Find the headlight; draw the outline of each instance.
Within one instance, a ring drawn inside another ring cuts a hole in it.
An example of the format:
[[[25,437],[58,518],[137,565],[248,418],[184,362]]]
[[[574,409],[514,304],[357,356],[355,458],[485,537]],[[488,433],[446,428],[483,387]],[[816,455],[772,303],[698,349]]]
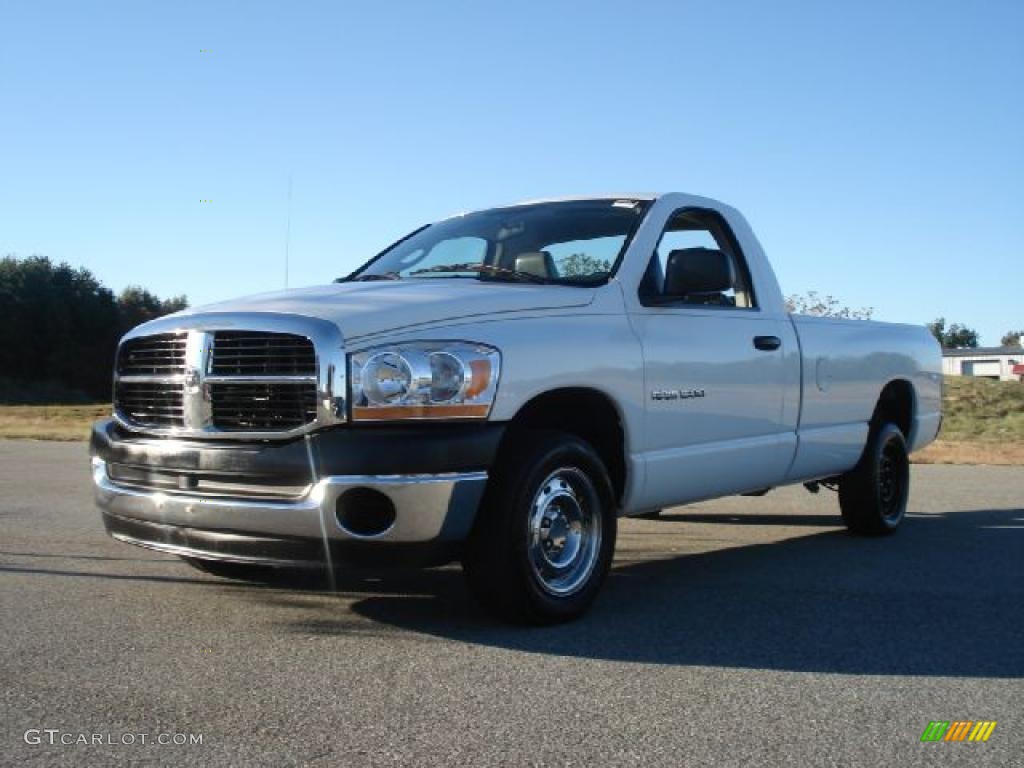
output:
[[[350,356],[350,379],[352,390],[352,420],[445,419],[487,418],[494,399],[500,370],[500,355],[496,349],[482,344],[442,341],[438,342],[414,342],[367,350]]]

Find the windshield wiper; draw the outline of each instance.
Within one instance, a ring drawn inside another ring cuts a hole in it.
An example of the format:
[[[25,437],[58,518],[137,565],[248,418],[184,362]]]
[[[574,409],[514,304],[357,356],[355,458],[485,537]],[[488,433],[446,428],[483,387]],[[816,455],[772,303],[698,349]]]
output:
[[[391,271],[384,273],[370,273],[358,275],[354,277],[342,278],[335,282],[377,281],[388,280],[398,280],[402,278],[398,272]]]
[[[549,279],[535,274],[497,266],[483,263],[459,263],[455,264],[439,265],[410,272],[410,276],[428,273],[486,272],[495,275],[505,275],[519,280],[543,284],[551,283]]]

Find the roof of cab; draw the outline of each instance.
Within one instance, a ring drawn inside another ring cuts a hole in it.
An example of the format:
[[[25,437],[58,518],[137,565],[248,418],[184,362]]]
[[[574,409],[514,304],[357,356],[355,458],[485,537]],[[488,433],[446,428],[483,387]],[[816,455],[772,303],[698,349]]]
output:
[[[600,194],[559,196],[531,199],[470,210],[461,211],[445,218],[455,218],[482,211],[510,208],[548,203],[553,203],[596,200],[610,200],[617,201],[621,200],[644,201],[650,202],[656,200],[660,195],[656,193],[625,194]]]

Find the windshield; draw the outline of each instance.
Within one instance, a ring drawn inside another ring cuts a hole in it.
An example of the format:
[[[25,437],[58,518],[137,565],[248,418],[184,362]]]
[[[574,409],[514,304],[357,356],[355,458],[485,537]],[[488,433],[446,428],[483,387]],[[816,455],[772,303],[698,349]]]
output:
[[[605,282],[615,269],[619,258],[647,209],[649,202],[629,199],[601,199],[541,203],[482,211],[456,217],[425,227],[395,244],[346,280],[423,279],[468,278],[482,280],[505,280],[582,285],[593,285]]]

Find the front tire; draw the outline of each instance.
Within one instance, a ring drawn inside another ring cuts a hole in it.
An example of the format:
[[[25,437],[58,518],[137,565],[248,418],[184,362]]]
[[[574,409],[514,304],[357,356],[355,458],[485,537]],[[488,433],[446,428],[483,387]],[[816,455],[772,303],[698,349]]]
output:
[[[878,536],[893,533],[904,518],[909,494],[909,457],[904,436],[895,424],[885,423],[871,429],[865,451],[858,465],[839,480],[839,498],[842,517],[849,530],[857,534]]]
[[[608,473],[599,456],[587,442],[565,433],[532,431],[524,433],[505,449],[491,478],[463,563],[470,591],[485,610],[515,622],[544,624],[574,619],[589,609],[611,565],[617,529],[617,508]]]

